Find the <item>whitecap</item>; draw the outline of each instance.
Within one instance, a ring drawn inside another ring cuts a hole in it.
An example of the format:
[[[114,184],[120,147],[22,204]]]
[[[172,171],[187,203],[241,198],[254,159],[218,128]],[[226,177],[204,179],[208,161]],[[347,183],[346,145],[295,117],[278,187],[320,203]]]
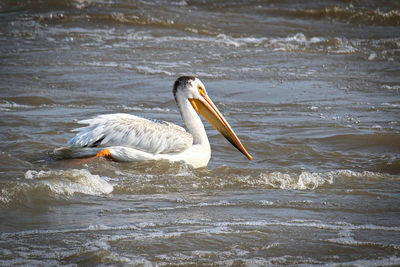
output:
[[[400,226],[386,226],[369,224],[365,224],[357,225],[341,221],[331,222],[325,222],[318,220],[306,220],[299,219],[295,220],[288,221],[262,220],[257,220],[253,221],[239,220],[227,222],[222,222],[202,223],[208,225],[223,226],[227,227],[240,226],[255,226],[259,227],[276,226],[296,227],[300,227],[320,229],[338,231],[341,233],[345,233],[356,230],[376,231],[387,232],[400,232]]]
[[[336,179],[351,178],[379,179],[383,178],[388,179],[399,179],[399,176],[373,172],[368,171],[358,172],[350,170],[335,170],[337,171],[323,172],[315,172],[303,171],[300,173],[292,172],[294,173],[283,173],[278,171],[272,172],[264,172],[259,175],[259,177],[253,176],[245,176],[236,178],[242,183],[255,188],[264,187],[269,187],[277,189],[294,190],[313,190],[325,185],[329,185],[334,183]]]
[[[341,236],[339,237],[326,240],[327,242],[342,245],[360,247],[368,246],[377,247],[383,249],[385,249],[400,250],[400,246],[395,244],[386,244],[375,242],[365,242],[356,240],[351,236]]]
[[[273,206],[275,203],[271,201],[265,200],[260,200],[259,203],[260,205],[265,206]]]
[[[391,90],[398,90],[400,89],[400,85],[392,85],[394,86],[388,85],[382,85],[381,87],[382,89]]]
[[[84,169],[71,169],[73,170],[51,171],[40,171],[28,170],[25,174],[25,179],[34,179],[38,180],[38,182],[47,187],[54,193],[61,195],[69,196],[73,195],[77,193],[81,193],[91,195],[110,194],[113,190],[113,186],[104,179],[97,175],[92,175],[88,170]]]
[[[228,46],[239,47],[241,46],[241,42],[240,44],[239,40],[234,40],[236,39],[226,36],[228,35],[222,34],[218,34],[220,35],[217,35],[215,40],[217,43],[221,43]]]
[[[384,128],[380,125],[373,125],[371,128],[374,130],[381,130]]]
[[[34,201],[40,199],[48,199],[68,197],[78,194],[95,195],[102,195],[111,193],[113,190],[113,185],[106,181],[106,177],[101,177],[98,175],[91,174],[88,170],[82,169],[81,170],[73,169],[71,170],[49,171],[39,170],[41,171],[31,170],[26,171],[24,177],[26,179],[16,182],[4,183],[0,190],[0,205],[15,205],[13,204],[29,205]]]
[[[14,101],[1,100],[0,105],[0,111],[11,111],[12,109],[23,108],[31,108],[32,106],[20,104],[13,102]]]
[[[368,60],[373,61],[371,60],[375,60],[377,58],[377,54],[373,52],[373,53],[370,54],[368,58]]]
[[[296,33],[296,34],[289,36],[283,39],[283,40],[288,41],[305,42],[307,40],[305,35],[302,33]]]
[[[272,188],[304,190],[309,189],[315,189],[324,184],[333,184],[333,178],[330,174],[314,173],[304,171],[299,174],[292,174],[277,172],[268,173],[264,173],[260,174],[259,180],[258,182],[265,185],[271,186]]]
[[[264,46],[278,52],[290,52],[294,51],[307,52],[316,52],[340,54],[344,54],[353,53],[357,51],[351,42],[344,38],[335,37],[330,39],[327,39],[323,37],[308,37],[301,33],[297,33],[286,37],[280,37],[265,39]]]
[[[148,66],[136,66],[135,69],[141,73],[148,74],[164,74],[169,76],[173,76],[175,74],[168,71],[157,68],[153,68]]]
[[[400,103],[383,103],[380,105],[388,107],[399,108],[400,107]]]

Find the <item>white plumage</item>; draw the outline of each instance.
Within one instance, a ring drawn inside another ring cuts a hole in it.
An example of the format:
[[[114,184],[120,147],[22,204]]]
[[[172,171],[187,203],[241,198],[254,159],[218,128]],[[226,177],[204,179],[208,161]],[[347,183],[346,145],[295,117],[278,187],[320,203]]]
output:
[[[207,166],[211,155],[211,148],[203,125],[197,113],[201,114],[234,146],[251,160],[252,158],[247,152],[225,119],[208,96],[201,81],[194,77],[183,76],[176,80],[173,89],[174,96],[186,127],[189,133],[183,128],[174,124],[166,122],[146,119],[128,114],[118,113],[114,114],[100,115],[90,119],[80,121],[77,123],[88,125],[74,130],[78,133],[68,142],[69,146],[56,149],[55,154],[64,157],[73,158],[97,156],[106,156],[119,161],[134,161],[157,160],[182,161],[196,168]]]
[[[69,141],[68,145],[75,147],[92,147],[97,146],[101,147],[120,146],[124,146],[155,154],[178,153],[189,148],[193,143],[193,137],[183,128],[177,125],[168,122],[151,120],[128,114],[121,113],[100,115],[91,119],[84,120],[77,122],[80,124],[88,124],[88,126],[73,130],[79,133]]]

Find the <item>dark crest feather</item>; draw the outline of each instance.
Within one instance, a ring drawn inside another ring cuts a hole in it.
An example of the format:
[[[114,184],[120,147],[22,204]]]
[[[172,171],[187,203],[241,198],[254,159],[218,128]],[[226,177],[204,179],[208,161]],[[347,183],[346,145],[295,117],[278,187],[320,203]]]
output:
[[[176,93],[179,87],[188,83],[191,81],[195,80],[196,77],[192,76],[180,76],[175,82],[173,88],[173,93],[175,98],[176,94]]]

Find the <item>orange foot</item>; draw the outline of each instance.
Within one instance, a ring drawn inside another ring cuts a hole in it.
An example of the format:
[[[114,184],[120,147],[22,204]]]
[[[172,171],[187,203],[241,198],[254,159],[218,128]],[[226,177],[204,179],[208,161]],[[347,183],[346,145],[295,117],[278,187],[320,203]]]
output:
[[[99,157],[103,157],[107,159],[111,159],[111,154],[109,149],[104,149],[100,151],[94,156],[87,158],[72,159],[68,160],[68,165],[71,166],[75,167],[92,162],[94,160]]]
[[[96,157],[100,157],[111,158],[111,154],[109,149],[104,149],[100,151],[96,154],[95,158]]]

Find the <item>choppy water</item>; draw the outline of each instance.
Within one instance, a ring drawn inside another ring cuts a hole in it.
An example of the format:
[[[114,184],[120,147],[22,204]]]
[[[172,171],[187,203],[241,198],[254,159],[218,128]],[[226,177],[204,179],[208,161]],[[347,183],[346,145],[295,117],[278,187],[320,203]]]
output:
[[[148,266],[181,265],[254,266],[277,265],[400,265],[400,1],[121,1],[117,0],[23,1],[0,1],[0,265],[131,265]],[[105,113],[123,112],[182,124],[172,94],[172,84],[182,74],[196,75],[203,81],[210,95],[255,159],[250,163],[210,126],[206,124],[213,152],[209,167],[196,170],[184,165],[164,162],[122,163],[100,160],[81,165],[74,161],[56,160],[48,152],[67,143],[78,120]]]

